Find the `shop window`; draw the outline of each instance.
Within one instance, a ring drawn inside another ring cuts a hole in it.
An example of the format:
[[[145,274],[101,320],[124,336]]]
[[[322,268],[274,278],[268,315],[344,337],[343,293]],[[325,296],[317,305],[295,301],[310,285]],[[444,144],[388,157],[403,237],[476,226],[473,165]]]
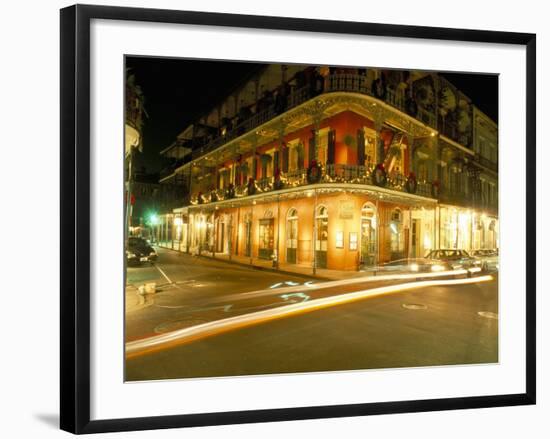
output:
[[[297,170],[302,166],[299,163],[299,148],[301,148],[300,141],[299,139],[295,139],[287,143],[288,151],[288,171],[292,172]]]

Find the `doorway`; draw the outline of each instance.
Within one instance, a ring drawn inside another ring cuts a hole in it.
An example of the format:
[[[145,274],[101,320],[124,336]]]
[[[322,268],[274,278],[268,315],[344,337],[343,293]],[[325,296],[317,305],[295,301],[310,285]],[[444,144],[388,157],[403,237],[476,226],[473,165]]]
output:
[[[291,208],[287,215],[287,220],[286,235],[287,239],[286,244],[286,262],[288,263],[297,264],[297,253],[298,231],[298,218],[297,209]]]
[[[271,259],[273,254],[274,244],[274,218],[269,218],[267,219],[261,219],[259,225],[259,258],[264,259]]]
[[[328,209],[324,206],[320,206],[317,208],[316,221],[316,230],[315,249],[316,267],[321,268],[327,268],[327,260],[328,238]]]
[[[375,265],[376,261],[377,230],[376,221],[376,208],[370,203],[366,203],[361,210],[361,250],[360,257],[361,265],[370,266]]]

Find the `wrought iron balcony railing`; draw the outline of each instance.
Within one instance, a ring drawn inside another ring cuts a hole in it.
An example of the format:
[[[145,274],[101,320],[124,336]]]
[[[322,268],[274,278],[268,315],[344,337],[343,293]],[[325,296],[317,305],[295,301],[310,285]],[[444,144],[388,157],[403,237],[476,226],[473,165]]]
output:
[[[194,150],[192,154],[193,159],[197,158],[214,150],[231,140],[236,138],[267,122],[273,118],[323,93],[336,92],[352,92],[372,96],[372,92],[367,84],[367,77],[363,75],[338,73],[327,76],[321,89],[316,89],[310,85],[292,89],[290,93],[284,99],[282,105],[273,103],[259,111],[250,115],[243,120],[239,117],[235,117],[234,124],[221,130],[219,135],[209,141],[204,145]],[[405,111],[405,102],[403,94],[388,87],[384,101],[401,111]],[[415,118],[435,128],[437,124],[437,120],[434,114],[419,108]],[[453,131],[452,138],[456,138],[456,128],[448,125],[447,132]]]
[[[191,198],[191,204],[200,204],[232,198],[240,198],[281,189],[305,186],[317,183],[343,183],[360,184],[376,186],[373,176],[375,168],[373,164],[361,165],[327,164],[323,169],[318,179],[308,180],[307,170],[303,169],[296,170],[281,174],[280,179],[276,181],[274,177],[268,177],[255,180],[252,187],[249,183],[237,186],[229,191],[229,188],[213,190],[201,195],[200,200],[197,194]],[[416,185],[412,185],[408,178],[399,172],[391,172],[386,175],[386,181],[382,186],[389,189],[432,198],[432,183],[424,181],[415,181]]]

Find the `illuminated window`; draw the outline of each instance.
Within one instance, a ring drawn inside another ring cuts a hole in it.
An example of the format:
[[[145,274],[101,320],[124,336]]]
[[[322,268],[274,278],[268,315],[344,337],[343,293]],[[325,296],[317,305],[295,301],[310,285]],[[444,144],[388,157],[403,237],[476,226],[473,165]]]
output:
[[[300,139],[295,139],[287,143],[288,151],[288,170],[292,172],[298,170],[302,165],[298,163],[299,161],[299,156],[300,154],[298,149],[302,147],[300,144]]]
[[[294,208],[290,208],[287,214],[286,239],[286,248],[287,246],[286,261],[289,263],[297,263],[298,232],[298,211]]]
[[[321,251],[326,252],[328,245],[328,209],[324,206],[319,206],[317,209],[316,222],[317,220],[317,231],[316,242],[315,247],[317,251]]]
[[[325,128],[319,131],[318,135],[317,154],[317,160],[319,164],[325,165],[327,160],[328,154],[328,140],[329,128]]]
[[[359,145],[359,147],[364,147],[364,155],[365,159],[364,166],[374,166],[376,163],[376,134],[375,130],[365,127],[364,130],[364,145]]]
[[[295,249],[297,248],[298,238],[298,214],[296,209],[293,208],[289,210],[287,217],[287,247]]]

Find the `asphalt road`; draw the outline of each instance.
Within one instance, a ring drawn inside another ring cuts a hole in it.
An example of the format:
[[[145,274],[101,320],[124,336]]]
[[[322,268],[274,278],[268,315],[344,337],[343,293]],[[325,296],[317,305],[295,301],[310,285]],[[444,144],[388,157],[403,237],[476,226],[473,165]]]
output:
[[[498,303],[497,280],[477,284],[450,286],[435,286],[366,299],[267,322],[130,358],[126,364],[126,380],[141,380],[304,372],[498,362]],[[164,300],[158,293],[154,305],[127,315],[127,339],[139,338],[170,331],[233,315],[331,295],[337,292],[327,288],[316,297],[313,288],[303,285],[307,280],[215,262],[193,258],[187,265],[187,274],[179,273],[177,255],[169,254],[158,262],[168,276],[193,277],[194,282],[204,282],[205,287],[170,288]],[[311,297],[296,295],[284,298],[274,287],[274,293],[240,300],[226,300],[226,294],[265,288],[285,281],[299,283]],[[356,285],[338,293],[357,290],[365,285]],[[181,302],[180,308],[163,308],[162,302],[168,307]],[[137,278],[129,272],[128,280]],[[149,276],[141,271],[139,276]],[[194,290],[203,288],[199,294]]]
[[[273,287],[274,291],[279,288],[317,282],[312,278],[275,273],[270,271],[253,269],[221,261],[215,261],[205,258],[191,256],[164,249],[158,249],[159,258],[155,265],[144,265],[137,267],[129,267],[127,273],[127,284],[137,286],[152,282],[157,283],[157,293],[149,299],[147,306],[127,311],[125,322],[125,333],[127,341],[143,338],[187,326],[248,311],[253,308],[258,309],[266,306],[292,303],[297,299],[292,297],[286,300],[276,297],[272,299],[261,299],[235,300],[234,295]],[[135,294],[135,290],[127,289],[127,305]],[[227,305],[232,305],[231,309],[227,309]]]

